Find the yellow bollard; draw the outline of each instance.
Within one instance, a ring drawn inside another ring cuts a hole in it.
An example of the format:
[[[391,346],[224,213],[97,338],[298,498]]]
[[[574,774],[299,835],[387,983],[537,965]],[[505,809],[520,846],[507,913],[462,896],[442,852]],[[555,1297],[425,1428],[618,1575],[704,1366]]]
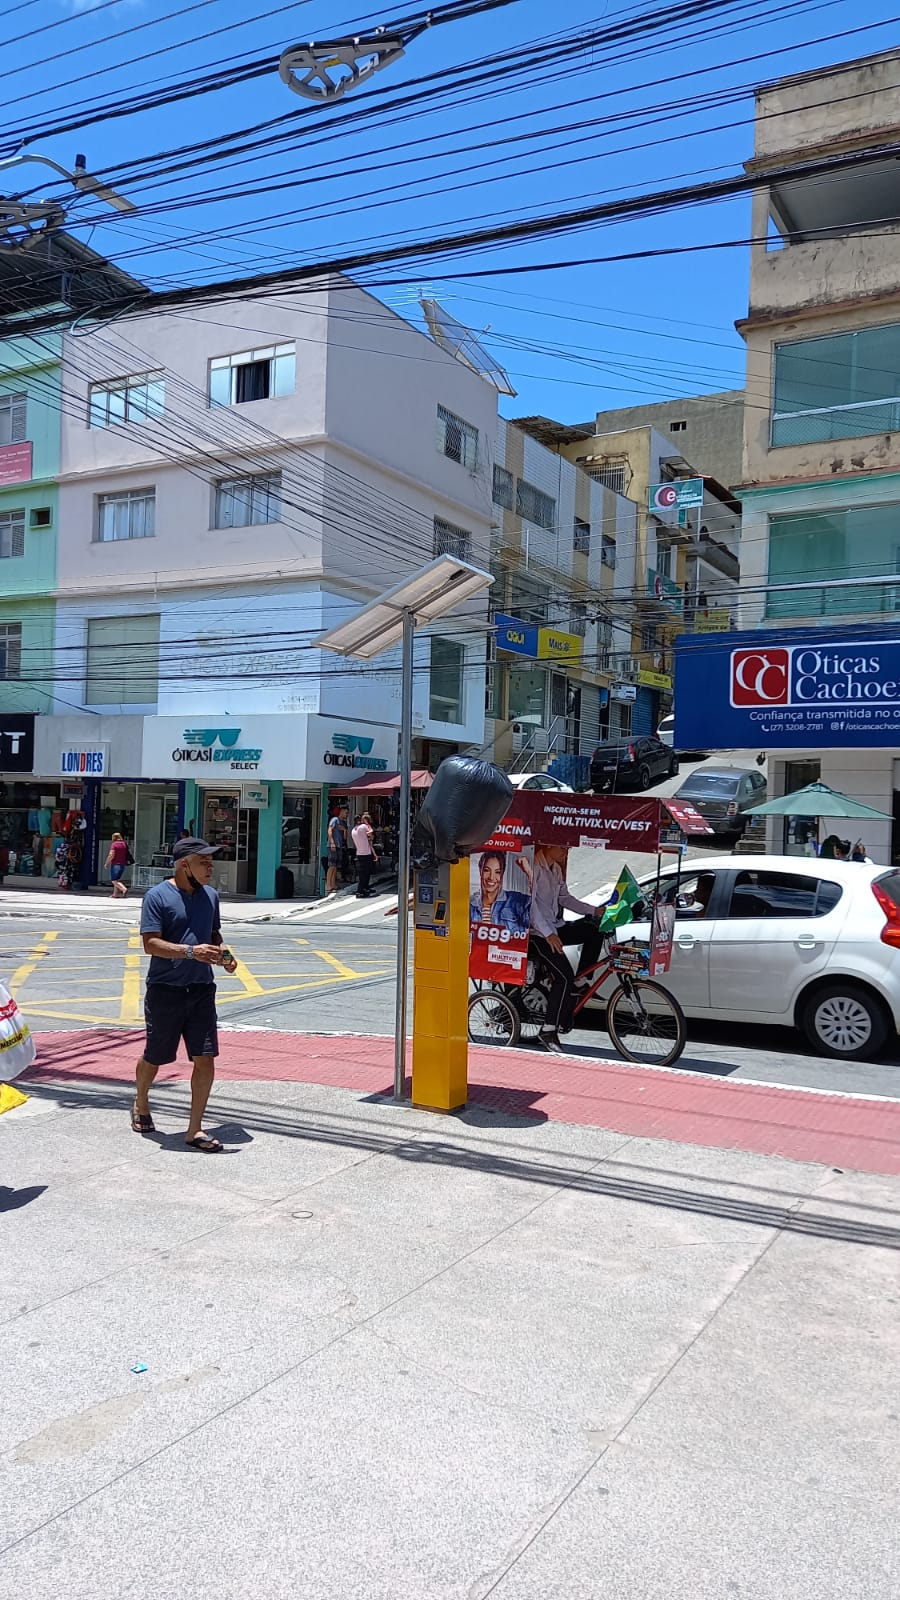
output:
[[[467,1099],[467,1030],[469,943],[469,862],[464,860],[454,865],[444,865],[433,872],[415,874],[414,917],[412,1104],[417,1108],[446,1112],[464,1107]]]

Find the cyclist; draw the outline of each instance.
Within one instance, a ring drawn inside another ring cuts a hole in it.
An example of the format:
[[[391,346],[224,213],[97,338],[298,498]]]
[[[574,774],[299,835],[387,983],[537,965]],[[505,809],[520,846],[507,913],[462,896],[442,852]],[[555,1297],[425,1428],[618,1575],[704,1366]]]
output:
[[[604,940],[597,923],[602,910],[573,896],[568,888],[565,875],[568,853],[566,848],[556,845],[538,845],[535,850],[532,889],[531,925],[529,953],[546,965],[550,980],[547,1013],[537,1041],[541,1048],[553,1052],[561,1051],[559,1032],[569,1029],[574,989],[587,971],[599,961]],[[571,964],[565,954],[565,946],[582,945],[577,974],[573,975]],[[562,914],[564,908],[583,913],[577,920],[564,921]]]

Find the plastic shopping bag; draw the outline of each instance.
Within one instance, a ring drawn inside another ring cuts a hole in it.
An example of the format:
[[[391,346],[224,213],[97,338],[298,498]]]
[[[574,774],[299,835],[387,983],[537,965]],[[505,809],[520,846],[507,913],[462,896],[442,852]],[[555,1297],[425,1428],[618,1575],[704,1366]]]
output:
[[[27,1069],[35,1061],[36,1049],[32,1035],[17,1005],[4,985],[0,982],[0,1081],[9,1083]]]

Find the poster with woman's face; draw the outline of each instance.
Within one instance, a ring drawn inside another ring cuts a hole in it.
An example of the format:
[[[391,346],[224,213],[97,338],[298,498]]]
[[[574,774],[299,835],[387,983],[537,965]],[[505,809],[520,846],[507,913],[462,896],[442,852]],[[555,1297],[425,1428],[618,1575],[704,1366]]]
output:
[[[518,848],[514,844],[512,848],[487,848],[470,857],[470,976],[510,983],[524,983],[531,912],[531,891],[533,871],[533,847]]]

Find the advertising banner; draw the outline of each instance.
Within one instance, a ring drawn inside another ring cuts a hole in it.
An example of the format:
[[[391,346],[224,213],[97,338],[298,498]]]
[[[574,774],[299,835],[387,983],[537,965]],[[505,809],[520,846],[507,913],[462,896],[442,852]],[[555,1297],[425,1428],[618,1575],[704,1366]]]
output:
[[[470,978],[520,985],[525,982],[530,923],[534,852],[530,845],[522,846],[510,834],[489,839],[484,848],[470,857]]]
[[[543,791],[519,791],[509,812],[500,824],[486,847],[507,839],[521,847],[529,844],[552,843],[569,848],[612,848],[653,853],[658,849],[661,809],[659,800],[612,795],[570,794]]]
[[[745,633],[681,635],[675,642],[675,745],[681,748],[765,749],[770,748],[857,748],[894,746],[900,743],[900,634],[858,629],[824,632],[794,628],[771,633],[763,629]]]
[[[651,977],[659,977],[668,972],[671,963],[676,909],[674,903],[667,903],[657,900],[654,906],[651,928],[651,940],[649,970]]]

